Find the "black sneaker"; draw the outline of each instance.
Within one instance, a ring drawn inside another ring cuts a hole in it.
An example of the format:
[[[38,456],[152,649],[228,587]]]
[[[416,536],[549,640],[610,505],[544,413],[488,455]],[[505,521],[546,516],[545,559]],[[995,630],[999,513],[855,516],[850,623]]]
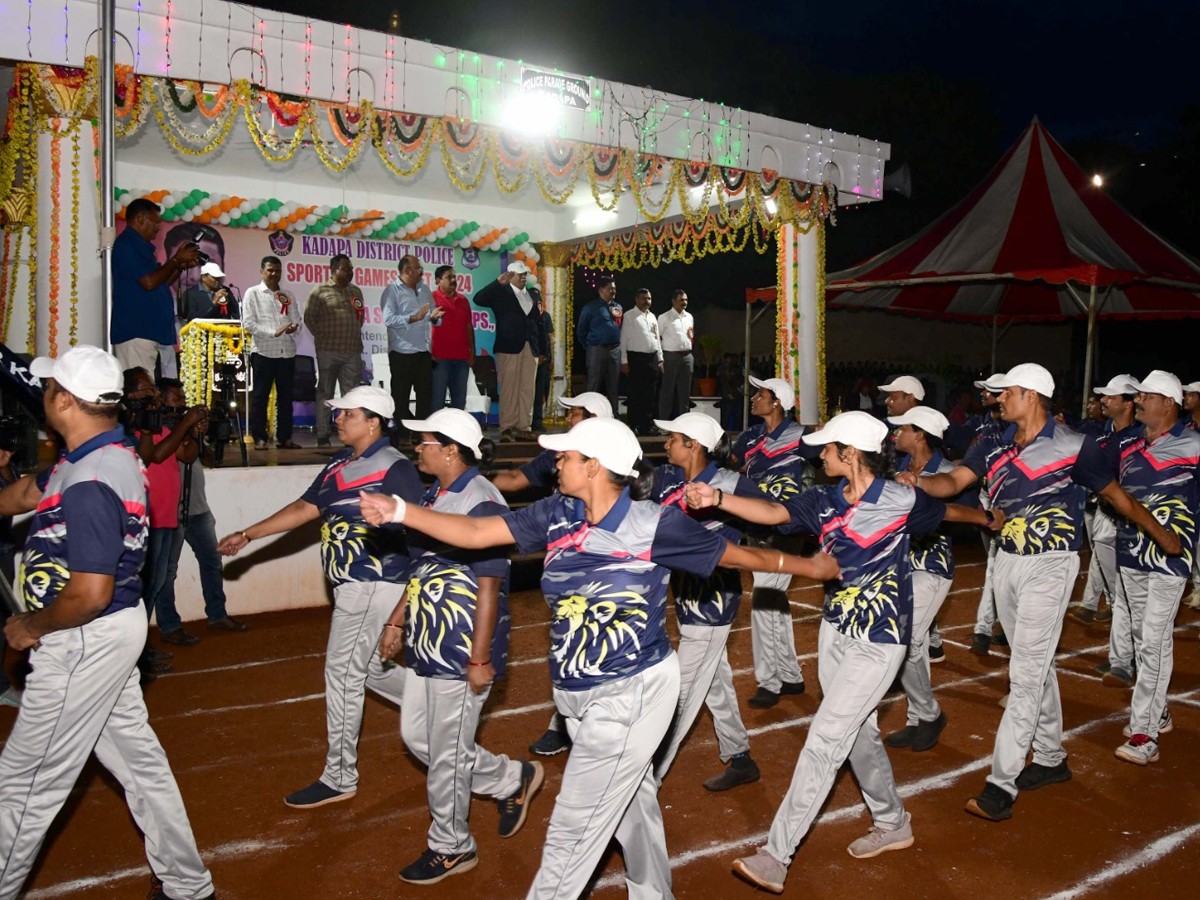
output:
[[[1009,641],[1002,630],[993,637],[992,642],[998,646],[1009,646]]]
[[[906,725],[905,727],[886,736],[883,740],[884,744],[890,747],[897,748],[906,748],[911,747],[918,731],[918,726],[914,725]]]
[[[502,838],[507,838],[516,834],[524,824],[531,801],[542,785],[544,778],[544,771],[541,763],[522,761],[521,785],[511,796],[496,801],[499,811],[499,833]]]
[[[931,749],[936,746],[947,723],[946,713],[941,712],[935,720],[920,722],[911,745],[914,752],[923,752]]]
[[[764,709],[773,707],[779,702],[780,694],[760,686],[748,701],[749,705],[755,708]]]
[[[1073,607],[1068,611],[1068,618],[1086,626],[1092,625],[1096,616],[1095,611],[1081,606]]]
[[[978,797],[972,798],[966,804],[965,811],[978,817],[992,821],[1003,821],[1011,818],[1014,798],[1001,788],[988,781],[983,791]]]
[[[781,684],[780,695],[801,695],[805,693],[805,681],[791,682],[783,681]]]
[[[548,756],[556,755],[569,749],[571,745],[570,739],[566,732],[555,729],[548,729],[545,733],[529,746],[529,751],[537,755]]]
[[[356,795],[356,790],[339,791],[318,780],[312,784],[285,797],[284,801],[286,805],[293,808],[304,809],[314,808],[351,799]]]
[[[1046,766],[1032,762],[1025,767],[1016,779],[1015,784],[1019,791],[1034,790],[1046,786],[1071,780],[1072,775],[1065,760],[1054,766]]]
[[[730,764],[723,772],[704,781],[703,786],[706,790],[714,792],[722,792],[738,786],[755,782],[759,780],[761,776],[760,769],[753,760],[748,760],[748,764],[740,767]]]
[[[974,633],[972,639],[972,643],[969,649],[971,653],[981,656],[988,656],[990,652],[991,637],[981,633]]]
[[[1109,672],[1111,668],[1111,662],[1105,661],[1093,667],[1095,671],[1101,674],[1105,674]]]
[[[945,651],[943,646],[939,646],[935,647],[931,646],[928,649],[929,660],[931,664],[937,664],[943,662],[945,658]]]
[[[478,865],[477,853],[473,851],[459,854],[449,854],[427,849],[418,860],[401,870],[399,878],[408,883],[427,885],[435,884],[452,875],[466,872]]]

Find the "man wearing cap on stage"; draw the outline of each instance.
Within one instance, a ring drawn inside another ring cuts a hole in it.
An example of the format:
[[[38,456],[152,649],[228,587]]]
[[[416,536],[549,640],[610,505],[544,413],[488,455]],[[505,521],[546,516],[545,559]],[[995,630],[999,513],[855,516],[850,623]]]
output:
[[[510,264],[498,279],[477,292],[473,302],[492,311],[495,327],[493,351],[496,360],[500,413],[500,441],[536,440],[531,428],[540,339],[540,291],[527,281],[531,271],[521,260]]]
[[[224,285],[225,274],[216,262],[207,262],[200,268],[200,283],[185,290],[181,300],[181,317],[186,323],[196,319],[239,319],[239,307],[229,288]]]
[[[40,486],[41,498],[30,527],[16,589],[27,612],[12,616],[4,627],[7,640],[17,650],[31,649],[31,667],[20,709],[0,759],[0,897],[16,898],[34,865],[51,824],[67,800],[92,753],[122,787],[132,817],[143,834],[154,880],[149,900],[200,900],[214,896],[212,879],[199,854],[180,792],[161,744],[150,725],[136,665],[148,632],[139,575],[144,560],[148,524],[145,470],[116,416],[123,393],[123,372],[117,358],[95,347],[80,345],[57,358],[34,359],[29,370],[46,385],[43,402],[47,423],[63,439],[65,454],[46,474],[27,484]]]
[[[992,571],[997,610],[1010,644],[1010,696],[997,732],[990,774],[981,794],[968,800],[966,812],[995,822],[1011,818],[1018,791],[1037,789],[1071,779],[1063,743],[1062,709],[1053,660],[1078,569],[1086,491],[1094,491],[1171,555],[1181,552],[1180,538],[1167,530],[1117,483],[1110,460],[1098,443],[1058,423],[1048,415],[1055,382],[1045,367],[1027,362],[987,382],[988,390],[998,390],[1002,416],[1010,424],[1002,436],[977,440],[959,465],[947,472],[917,478],[901,472],[896,480],[919,486],[935,497],[953,497],[986,476],[991,507],[1006,514]]]

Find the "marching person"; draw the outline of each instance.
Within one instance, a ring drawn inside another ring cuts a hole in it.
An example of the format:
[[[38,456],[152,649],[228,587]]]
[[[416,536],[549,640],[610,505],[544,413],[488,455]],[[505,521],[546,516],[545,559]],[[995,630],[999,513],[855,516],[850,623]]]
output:
[[[426,852],[399,874],[408,883],[431,885],[477,866],[477,845],[466,823],[472,794],[492,797],[500,808],[500,836],[511,837],[524,825],[530,802],[543,783],[543,766],[494,755],[474,742],[480,716],[495,679],[504,675],[511,620],[508,605],[509,560],[503,551],[467,552],[411,531],[408,548],[413,559],[406,592],[386,622],[380,641],[380,658],[386,663],[404,648],[408,673],[401,710],[401,731],[406,746],[427,768],[427,798],[432,819]],[[435,479],[420,501],[423,508],[474,517],[499,515],[509,511],[498,490],[479,473],[478,464],[490,462],[492,443],[484,439],[476,418],[460,409],[441,409],[424,420],[402,420],[402,425],[420,438],[416,446],[419,469]]]
[[[29,372],[46,382],[44,404],[47,422],[63,440],[66,451],[43,480],[26,482],[30,489],[41,483],[41,500],[33,518],[20,571],[18,591],[28,612],[12,616],[4,627],[8,643],[17,650],[33,649],[21,707],[0,759],[0,898],[17,898],[48,832],[92,752],[123,788],[131,814],[142,833],[154,877],[150,900],[200,900],[215,897],[212,879],[199,854],[180,792],[161,744],[150,725],[136,666],[149,627],[142,607],[140,578],[148,529],[146,471],[116,416],[123,393],[123,372],[116,358],[98,348],[80,345],[56,359],[41,357],[32,362]]]
[[[333,586],[334,605],[325,663],[328,749],[324,771],[317,781],[284,797],[286,806],[305,809],[354,798],[358,787],[357,743],[362,721],[364,690],[368,688],[399,706],[402,700],[406,669],[397,666],[386,670],[375,652],[385,623],[404,593],[409,564],[403,528],[370,528],[358,511],[358,491],[366,486],[382,489],[418,503],[423,491],[414,466],[389,443],[387,422],[395,412],[391,394],[373,386],[360,386],[325,404],[336,412],[336,434],[346,448],[332,457],[303,496],[262,520],[223,538],[217,548],[223,555],[236,555],[253,540],[288,532],[321,517],[321,560],[327,578]]]
[[[790,384],[779,378],[761,380],[750,375],[750,384],[757,389],[751,399],[751,414],[763,420],[737,437],[732,451],[735,462],[769,499],[780,502],[800,493],[813,477],[807,460],[816,458],[816,453],[800,441],[807,429],[794,419],[795,394]],[[769,572],[755,572],[751,600],[751,627],[753,660],[757,689],[748,702],[755,708],[770,708],[778,703],[781,695],[800,695],[805,691],[804,677],[797,659],[793,620],[787,592],[791,576]],[[782,538],[762,529],[750,532],[751,541],[767,546],[776,546]]]
[[[880,739],[875,710],[905,659],[914,614],[909,555],[910,535],[928,533],[946,519],[1000,527],[981,510],[947,506],[919,491],[891,482],[893,459],[887,426],[866,412],[854,411],[835,416],[820,431],[802,437],[806,444],[819,447],[826,474],[841,480],[786,497],[781,504],[720,494],[699,482],[688,487],[688,503],[701,509],[717,505],[743,519],[819,535],[822,550],[838,560],[840,575],[826,584],[823,617],[818,636],[818,674],[824,696],[811,724],[789,788],[772,823],[766,844],[752,856],[734,861],[733,872],[759,887],[781,894],[794,851],[815,820],[843,763],[849,761],[874,822],[870,831],[847,847],[850,855],[860,859],[907,848],[914,842],[910,818],[897,791],[890,765]]]
[[[937,498],[957,495],[985,476],[993,511],[1002,511],[1008,520],[1000,536],[993,572],[997,611],[1010,644],[1010,695],[997,732],[991,771],[981,794],[966,803],[966,812],[991,821],[1009,820],[1017,793],[1067,781],[1071,776],[1062,742],[1062,710],[1053,658],[1078,570],[1086,489],[1093,491],[1157,542],[1169,555],[1181,552],[1179,537],[1163,529],[1152,515],[1119,486],[1100,445],[1050,418],[1049,405],[1054,392],[1054,379],[1043,366],[1026,362],[989,381],[986,388],[999,392],[1002,415],[1009,426],[1002,436],[979,440],[952,471],[920,477],[920,487]],[[1033,762],[1025,764],[1032,748]]]
[[[772,550],[734,546],[675,509],[648,502],[649,473],[641,463],[642,448],[628,427],[614,419],[591,418],[564,434],[540,436],[538,443],[559,453],[559,493],[500,518],[441,514],[385,495],[362,493],[362,513],[373,525],[396,520],[435,538],[470,550],[515,543],[521,552],[547,549],[542,588],[552,614],[550,660],[556,707],[565,715],[573,743],[545,840],[541,865],[526,897],[567,900],[583,893],[614,835],[624,851],[627,884],[632,897],[671,896],[671,874],[651,760],[674,716],[679,694],[679,667],[664,629],[668,568],[708,577],[716,566],[760,567],[818,578],[832,577],[837,565],[827,556],[804,560]]]
[[[1159,760],[1159,736],[1174,727],[1167,703],[1167,693],[1173,670],[1173,625],[1191,572],[1197,537],[1196,515],[1200,496],[1197,486],[1197,462],[1200,458],[1200,435],[1178,417],[1183,391],[1177,376],[1157,369],[1142,380],[1131,382],[1137,393],[1137,417],[1143,428],[1140,438],[1117,449],[1120,486],[1148,509],[1152,520],[1166,528],[1180,541],[1182,553],[1165,556],[1144,528],[1122,519],[1117,524],[1118,570],[1113,628],[1117,628],[1117,616],[1127,611],[1131,620],[1132,642],[1136,660],[1136,680],[1131,701],[1130,720],[1124,731],[1129,740],[1115,750],[1117,758],[1142,766]]]
[[[718,567],[708,579],[676,571],[670,578],[679,632],[680,697],[676,716],[665,744],[655,759],[655,776],[660,785],[703,706],[708,706],[716,732],[721,760],[728,765],[724,771],[702,782],[706,790],[718,792],[759,780],[761,772],[750,754],[749,737],[741,718],[726,648],[729,631],[740,607],[742,593],[741,576],[737,570]],[[729,468],[730,454],[728,438],[718,423],[707,414],[690,412],[671,420],[655,420],[655,425],[668,435],[664,446],[668,462],[656,469],[651,498],[662,505],[674,505],[732,543],[741,541],[740,523],[718,509],[702,511],[687,507],[685,488],[690,483],[705,483],[718,491],[718,502],[723,494],[754,497],[762,496],[753,482]]]
[[[1183,385],[1183,411],[1180,415],[1188,429],[1194,431],[1200,431],[1200,381],[1194,381]],[[1192,591],[1182,600],[1183,604],[1193,609],[1200,609],[1200,554],[1196,554],[1191,577]]]
[[[985,574],[977,611],[970,652],[982,656],[989,656],[991,644],[1006,645],[1007,639],[1002,631],[995,633],[997,618],[992,575],[996,548],[995,535],[989,530],[981,529],[980,533],[986,559]],[[975,433],[971,445],[982,439],[989,439],[1002,435],[1007,427],[1000,413],[999,393],[989,390],[986,381],[974,381],[975,388],[979,390],[982,410],[975,422]],[[981,508],[989,509],[991,501],[987,489],[986,475],[979,489],[979,503]]]

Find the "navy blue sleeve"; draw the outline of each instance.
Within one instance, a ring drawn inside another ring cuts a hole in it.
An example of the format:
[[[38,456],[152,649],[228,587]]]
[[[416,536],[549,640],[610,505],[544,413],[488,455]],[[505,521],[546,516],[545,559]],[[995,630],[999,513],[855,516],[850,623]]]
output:
[[[982,478],[987,474],[987,456],[993,447],[993,441],[986,436],[981,436],[968,449],[965,455],[959,464],[971,470],[977,477]]]
[[[664,507],[658,523],[650,555],[651,561],[669,569],[691,573],[700,576],[709,576],[717,566],[727,547],[727,541],[704,527],[674,507]]]
[[[1085,436],[1076,461],[1072,469],[1072,480],[1090,490],[1096,492],[1102,491],[1116,480],[1114,470],[1099,442],[1093,437]],[[1110,443],[1116,444],[1115,440]]]
[[[320,472],[300,499],[301,499],[315,506],[319,506],[318,501],[318,495],[326,477],[329,469],[333,462],[331,461]]]
[[[910,534],[927,534],[937,530],[945,517],[946,505],[943,501],[933,498],[924,491],[913,488],[915,499],[914,505],[908,515],[904,530]]]
[[[821,529],[820,512],[829,504],[824,495],[825,487],[815,487],[788,498],[782,502],[791,517],[790,522],[779,527],[779,531],[785,534],[800,533],[819,534]]]
[[[511,511],[503,515],[520,553],[531,553],[545,549],[548,541],[548,533],[554,506],[562,500],[557,494],[515,511]]]
[[[111,488],[98,480],[74,484],[62,494],[61,510],[67,534],[67,564],[70,572],[82,572],[116,576],[124,548],[127,515],[123,504]]]
[[[423,488],[414,465],[408,459],[400,459],[395,462],[386,473],[382,482],[382,492],[399,496],[409,503],[420,503],[423,493]]]
[[[550,450],[544,450],[530,461],[518,469],[525,477],[531,486],[541,488],[551,487],[557,482],[556,451]]]
[[[763,493],[753,481],[743,475],[739,475],[735,488],[731,493],[735,496],[759,499],[764,499]]]
[[[476,577],[495,577],[504,578],[509,572],[508,552],[506,547],[498,547],[469,552],[466,558]],[[473,508],[468,514],[473,517],[484,517],[502,515],[509,511],[507,506],[493,501],[484,501]]]

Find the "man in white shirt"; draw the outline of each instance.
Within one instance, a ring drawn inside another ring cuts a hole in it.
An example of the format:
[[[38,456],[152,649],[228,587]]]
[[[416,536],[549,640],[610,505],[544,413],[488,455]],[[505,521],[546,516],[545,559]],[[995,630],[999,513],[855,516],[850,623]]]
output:
[[[298,449],[299,445],[292,440],[293,425],[292,410],[296,350],[294,335],[301,327],[301,316],[293,295],[280,287],[282,268],[280,260],[273,255],[262,258],[260,270],[263,281],[245,292],[242,303],[243,327],[253,338],[251,361],[254,386],[249,425],[257,450],[267,450],[267,405],[273,383],[277,393],[276,440],[278,449]]]
[[[634,299],[635,307],[624,314],[621,328],[620,351],[621,373],[626,376],[628,423],[637,435],[649,435],[654,433],[653,419],[657,404],[658,381],[663,369],[663,357],[656,318],[651,309],[652,298],[649,289],[642,288],[637,291]]]
[[[658,419],[671,419],[688,412],[694,362],[692,352],[694,336],[694,319],[687,310],[688,298],[685,290],[677,289],[672,296],[672,308],[658,317],[658,331],[661,339],[663,370],[662,383],[659,398]]]

